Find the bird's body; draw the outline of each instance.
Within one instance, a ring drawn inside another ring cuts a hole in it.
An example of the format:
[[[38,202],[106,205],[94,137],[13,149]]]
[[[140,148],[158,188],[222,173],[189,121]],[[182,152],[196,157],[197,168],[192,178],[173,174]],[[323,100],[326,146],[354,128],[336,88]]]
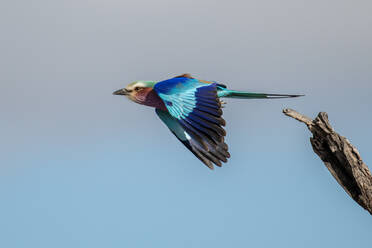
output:
[[[226,123],[222,117],[222,109],[223,102],[219,99],[223,97],[232,98],[243,98],[247,99],[258,98],[279,98],[296,97],[300,95],[285,95],[245,92],[230,90],[224,85],[209,81],[195,79],[188,74],[184,74],[161,82],[149,81],[137,81],[130,84],[125,88],[114,92],[115,95],[125,95],[131,100],[137,103],[155,108],[158,116],[168,127],[173,134],[196,156],[206,165],[213,170],[213,164],[221,166],[221,162],[226,162],[230,156],[227,145],[224,141],[224,137],[226,133],[223,127]]]

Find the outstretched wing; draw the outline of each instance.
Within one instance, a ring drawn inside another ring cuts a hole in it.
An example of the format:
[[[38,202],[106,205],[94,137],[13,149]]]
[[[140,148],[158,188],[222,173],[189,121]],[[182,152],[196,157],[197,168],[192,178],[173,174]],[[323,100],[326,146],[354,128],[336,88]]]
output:
[[[229,157],[228,148],[224,140],[226,133],[222,127],[226,124],[222,116],[221,104],[217,96],[217,85],[214,83],[210,84],[206,84],[190,77],[177,77],[157,83],[154,87],[154,89],[165,104],[168,111],[156,110],[156,112],[161,119],[185,146],[206,165],[213,170],[213,163],[220,167],[222,162],[226,162]]]
[[[208,149],[200,145],[200,138],[196,138],[194,135],[190,136],[188,131],[183,127],[177,119],[171,116],[169,112],[164,110],[156,109],[156,112],[160,119],[167,125],[170,130],[177,138],[181,142],[198,158],[207,166],[211,169],[213,169],[213,163],[218,166],[222,166],[221,161],[226,162],[230,156],[227,145],[223,141],[217,144],[213,144],[207,143]]]

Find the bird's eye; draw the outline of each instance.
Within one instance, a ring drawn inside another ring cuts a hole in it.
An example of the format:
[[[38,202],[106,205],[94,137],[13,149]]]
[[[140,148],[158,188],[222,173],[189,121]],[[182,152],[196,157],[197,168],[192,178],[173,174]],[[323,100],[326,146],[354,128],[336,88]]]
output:
[[[138,91],[142,88],[138,87],[134,87],[136,88],[133,90]]]

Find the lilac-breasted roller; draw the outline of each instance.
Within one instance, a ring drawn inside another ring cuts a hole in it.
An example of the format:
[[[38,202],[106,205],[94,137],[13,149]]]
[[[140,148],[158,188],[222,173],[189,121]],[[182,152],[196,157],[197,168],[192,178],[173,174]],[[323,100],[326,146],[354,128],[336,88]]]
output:
[[[297,97],[302,95],[275,94],[255,93],[230,90],[223,84],[211,81],[200,80],[192,77],[188,74],[184,74],[161,82],[149,81],[137,81],[130,84],[125,88],[115,91],[113,95],[124,95],[136,103],[156,108],[155,112],[175,136],[198,158],[207,166],[213,170],[213,165],[222,166],[221,162],[226,162],[230,155],[228,151],[228,147],[224,140],[226,133],[224,129],[225,121],[222,117],[222,105],[225,104],[220,98],[224,97],[229,98],[257,99],[264,98],[282,98]]]

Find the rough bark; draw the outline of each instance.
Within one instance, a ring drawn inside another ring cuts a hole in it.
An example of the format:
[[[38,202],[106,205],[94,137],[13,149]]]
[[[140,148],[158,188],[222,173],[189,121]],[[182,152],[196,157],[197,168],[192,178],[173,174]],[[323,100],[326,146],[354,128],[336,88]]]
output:
[[[314,152],[319,156],[333,176],[343,188],[355,201],[372,215],[372,176],[370,171],[367,166],[363,161],[357,149],[344,137],[335,132],[329,122],[327,113],[323,112],[319,113],[315,120],[313,120],[291,109],[284,109],[282,113],[306,124],[308,128],[313,135],[310,139]]]

